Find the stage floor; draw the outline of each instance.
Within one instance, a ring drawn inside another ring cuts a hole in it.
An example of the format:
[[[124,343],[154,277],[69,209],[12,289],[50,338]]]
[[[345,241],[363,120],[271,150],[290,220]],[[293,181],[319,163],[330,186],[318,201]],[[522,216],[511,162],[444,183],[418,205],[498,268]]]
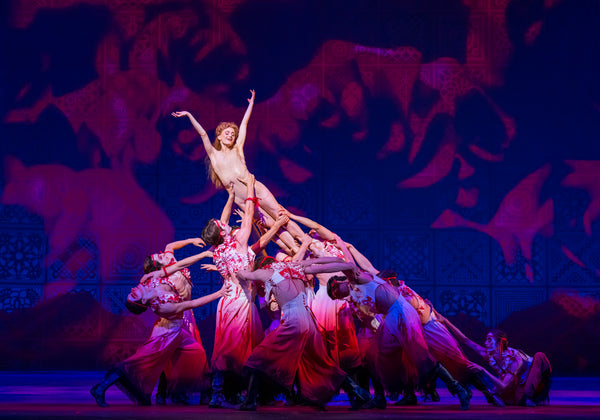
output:
[[[511,419],[600,419],[600,378],[555,378],[550,396],[550,405],[533,408],[512,407],[496,408],[488,404],[480,392],[474,392],[470,411],[460,411],[457,399],[449,395],[448,391],[440,387],[441,403],[421,403],[416,407],[396,407],[391,405],[385,410],[374,410],[348,411],[348,402],[343,394],[335,398],[324,413],[307,407],[287,407],[281,406],[260,408],[256,413],[211,409],[204,406],[188,406],[174,405],[143,407],[134,406],[114,385],[107,391],[106,398],[111,407],[99,408],[89,394],[90,387],[103,377],[104,372],[0,372],[0,419],[61,419],[68,418],[91,419],[174,419],[178,420],[224,418],[284,418],[346,419],[385,418],[422,419],[481,419],[490,420],[494,418]]]

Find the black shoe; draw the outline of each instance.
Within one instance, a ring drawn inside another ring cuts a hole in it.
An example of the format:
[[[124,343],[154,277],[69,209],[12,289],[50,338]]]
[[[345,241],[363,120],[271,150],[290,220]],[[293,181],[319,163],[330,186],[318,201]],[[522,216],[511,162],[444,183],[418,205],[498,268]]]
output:
[[[433,402],[440,402],[440,396],[436,389],[425,392],[424,393],[423,401],[427,401],[429,399]]]
[[[90,389],[90,394],[92,395],[96,402],[98,406],[102,407],[106,407],[110,406],[106,403],[105,399],[105,395],[104,392],[100,392],[99,393],[98,388],[100,384],[97,384]]]
[[[378,393],[374,396],[373,402],[376,409],[386,409],[387,405],[387,401],[384,394]]]
[[[257,410],[257,406],[256,402],[251,403],[245,402],[243,402],[239,408],[238,410],[243,411],[255,411]]]
[[[417,404],[417,398],[415,394],[407,394],[409,395],[404,395],[402,399],[399,400],[394,403],[395,406],[416,406]]]
[[[349,401],[351,405],[351,410],[356,410],[362,408],[371,401],[371,396],[369,392],[360,387],[347,375],[342,384],[342,388],[348,396]]]
[[[503,400],[496,394],[488,394],[486,395],[485,395],[487,402],[491,404],[496,407],[505,407],[505,404]]]

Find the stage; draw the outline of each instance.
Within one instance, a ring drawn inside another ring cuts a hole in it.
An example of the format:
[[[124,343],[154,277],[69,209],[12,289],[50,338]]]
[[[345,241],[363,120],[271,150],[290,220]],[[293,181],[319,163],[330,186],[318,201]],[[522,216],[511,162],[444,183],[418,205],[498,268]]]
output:
[[[282,405],[259,408],[256,413],[211,409],[206,406],[186,406],[169,404],[165,406],[136,407],[115,387],[109,388],[105,397],[111,407],[103,408],[97,406],[89,393],[90,387],[102,377],[104,372],[53,371],[49,372],[3,372],[0,376],[0,417],[4,419],[62,419],[66,418],[99,419],[113,418],[124,419],[167,419],[256,418],[260,417],[277,418],[294,418],[305,417],[334,419],[361,418],[445,419],[484,419],[489,420],[494,418],[513,419],[600,419],[600,378],[555,378],[550,395],[550,405],[533,408],[514,407],[496,408],[488,404],[480,393],[474,392],[470,410],[461,412],[457,400],[449,395],[448,391],[438,387],[442,402],[421,402],[415,407],[396,407],[391,403],[386,410],[362,410],[357,412],[349,411],[348,401],[343,394],[336,397],[323,412],[306,407],[286,407]]]

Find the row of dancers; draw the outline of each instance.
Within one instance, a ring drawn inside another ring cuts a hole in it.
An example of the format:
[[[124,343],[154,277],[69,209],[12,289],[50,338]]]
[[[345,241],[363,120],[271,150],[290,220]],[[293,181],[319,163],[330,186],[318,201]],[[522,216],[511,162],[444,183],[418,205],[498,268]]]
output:
[[[210,395],[209,407],[249,410],[272,403],[278,393],[284,393],[288,404],[301,402],[323,408],[341,388],[346,392],[352,409],[387,407],[386,392],[402,396],[395,405],[417,405],[416,389],[437,402],[436,382],[439,378],[459,401],[461,410],[470,408],[471,386],[483,393],[489,403],[499,406],[516,404],[534,406],[548,401],[552,370],[546,355],[537,352],[533,357],[508,346],[506,335],[493,329],[482,347],[473,342],[390,270],[379,270],[358,250],[325,227],[306,217],[293,214],[280,206],[271,192],[247,170],[243,150],[247,126],[256,95],[252,90],[248,108],[239,128],[234,123],[221,123],[216,130],[216,140],[212,143],[203,127],[186,111],[172,113],[177,117],[187,116],[201,137],[209,160],[209,172],[216,185],[225,187],[229,194],[220,218],[208,220],[201,236],[168,244],[163,252],[146,257],[144,265],[145,274],[127,297],[126,306],[133,313],[140,314],[149,307],[159,316],[147,341],[130,357],[115,366],[90,390],[98,405],[106,407],[105,390],[114,383],[137,404],[150,405],[153,390],[158,382],[156,402],[197,404]],[[202,264],[204,269],[218,271],[224,280],[220,291],[191,300],[191,279],[187,266],[211,257],[213,264]],[[191,310],[218,299],[214,348],[209,365]],[[173,251],[190,244],[210,248],[177,262]],[[469,360],[458,341],[479,353],[488,364],[490,371]],[[258,295],[274,320],[265,332],[256,305]],[[234,202],[242,219],[239,229],[230,225]],[[272,240],[280,248],[274,257],[266,256],[265,249]],[[249,246],[253,226],[260,231],[259,239]]]

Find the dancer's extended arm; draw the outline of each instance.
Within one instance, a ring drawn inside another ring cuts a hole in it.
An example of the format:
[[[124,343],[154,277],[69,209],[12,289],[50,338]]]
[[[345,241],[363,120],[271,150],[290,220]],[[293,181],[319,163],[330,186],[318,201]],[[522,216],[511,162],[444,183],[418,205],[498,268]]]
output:
[[[310,229],[314,230],[322,239],[327,240],[331,240],[331,241],[335,240],[335,235],[330,230],[316,222],[306,217],[301,216],[293,214],[286,210],[285,210],[289,217],[293,220],[304,225]]]
[[[216,150],[211,143],[207,133],[197,120],[187,111],[178,111],[170,114],[178,118],[187,116],[195,129],[201,137],[204,147],[208,157],[210,158]]]
[[[194,244],[194,245],[199,247],[204,246],[206,245],[204,241],[200,238],[190,238],[188,239],[172,242],[166,245],[165,250],[165,252],[171,252],[175,250],[179,249],[190,244]]]
[[[247,125],[253,109],[254,102],[255,96],[255,90],[250,90],[251,94],[251,98],[248,99],[249,104],[241,123],[239,129],[238,137],[235,144],[243,154],[243,149],[245,142],[247,130]]]
[[[178,303],[171,303],[161,304],[155,311],[156,314],[162,317],[168,318],[184,311],[202,306],[226,295],[231,288],[231,283],[224,283],[220,290],[211,294],[195,299]]]
[[[485,348],[476,343],[470,339],[459,329],[452,323],[438,312],[434,310],[438,321],[442,322],[448,329],[460,342],[469,347],[481,356],[485,358],[486,353]]]
[[[269,229],[269,230],[262,234],[258,241],[252,245],[252,249],[255,254],[257,254],[264,249],[265,249],[268,244],[275,236],[281,227],[287,224],[290,219],[285,215],[280,213],[280,214],[275,222]]]
[[[241,226],[238,233],[236,235],[236,240],[241,247],[238,251],[242,252],[247,252],[248,242],[252,229],[252,220],[254,216],[254,211],[256,203],[257,203],[254,190],[255,180],[254,175],[249,174],[247,179],[239,180],[247,185],[247,198],[245,202],[244,214],[242,220]]]
[[[232,210],[235,198],[233,182],[231,182],[227,187],[227,191],[229,195],[226,203],[222,211],[221,217],[220,219],[221,223],[228,225]]]
[[[140,281],[143,283],[152,278],[167,277],[199,261],[204,258],[212,258],[212,251],[207,250],[200,253],[183,259],[173,264],[168,266],[164,266],[161,270],[154,271],[144,275]]]

